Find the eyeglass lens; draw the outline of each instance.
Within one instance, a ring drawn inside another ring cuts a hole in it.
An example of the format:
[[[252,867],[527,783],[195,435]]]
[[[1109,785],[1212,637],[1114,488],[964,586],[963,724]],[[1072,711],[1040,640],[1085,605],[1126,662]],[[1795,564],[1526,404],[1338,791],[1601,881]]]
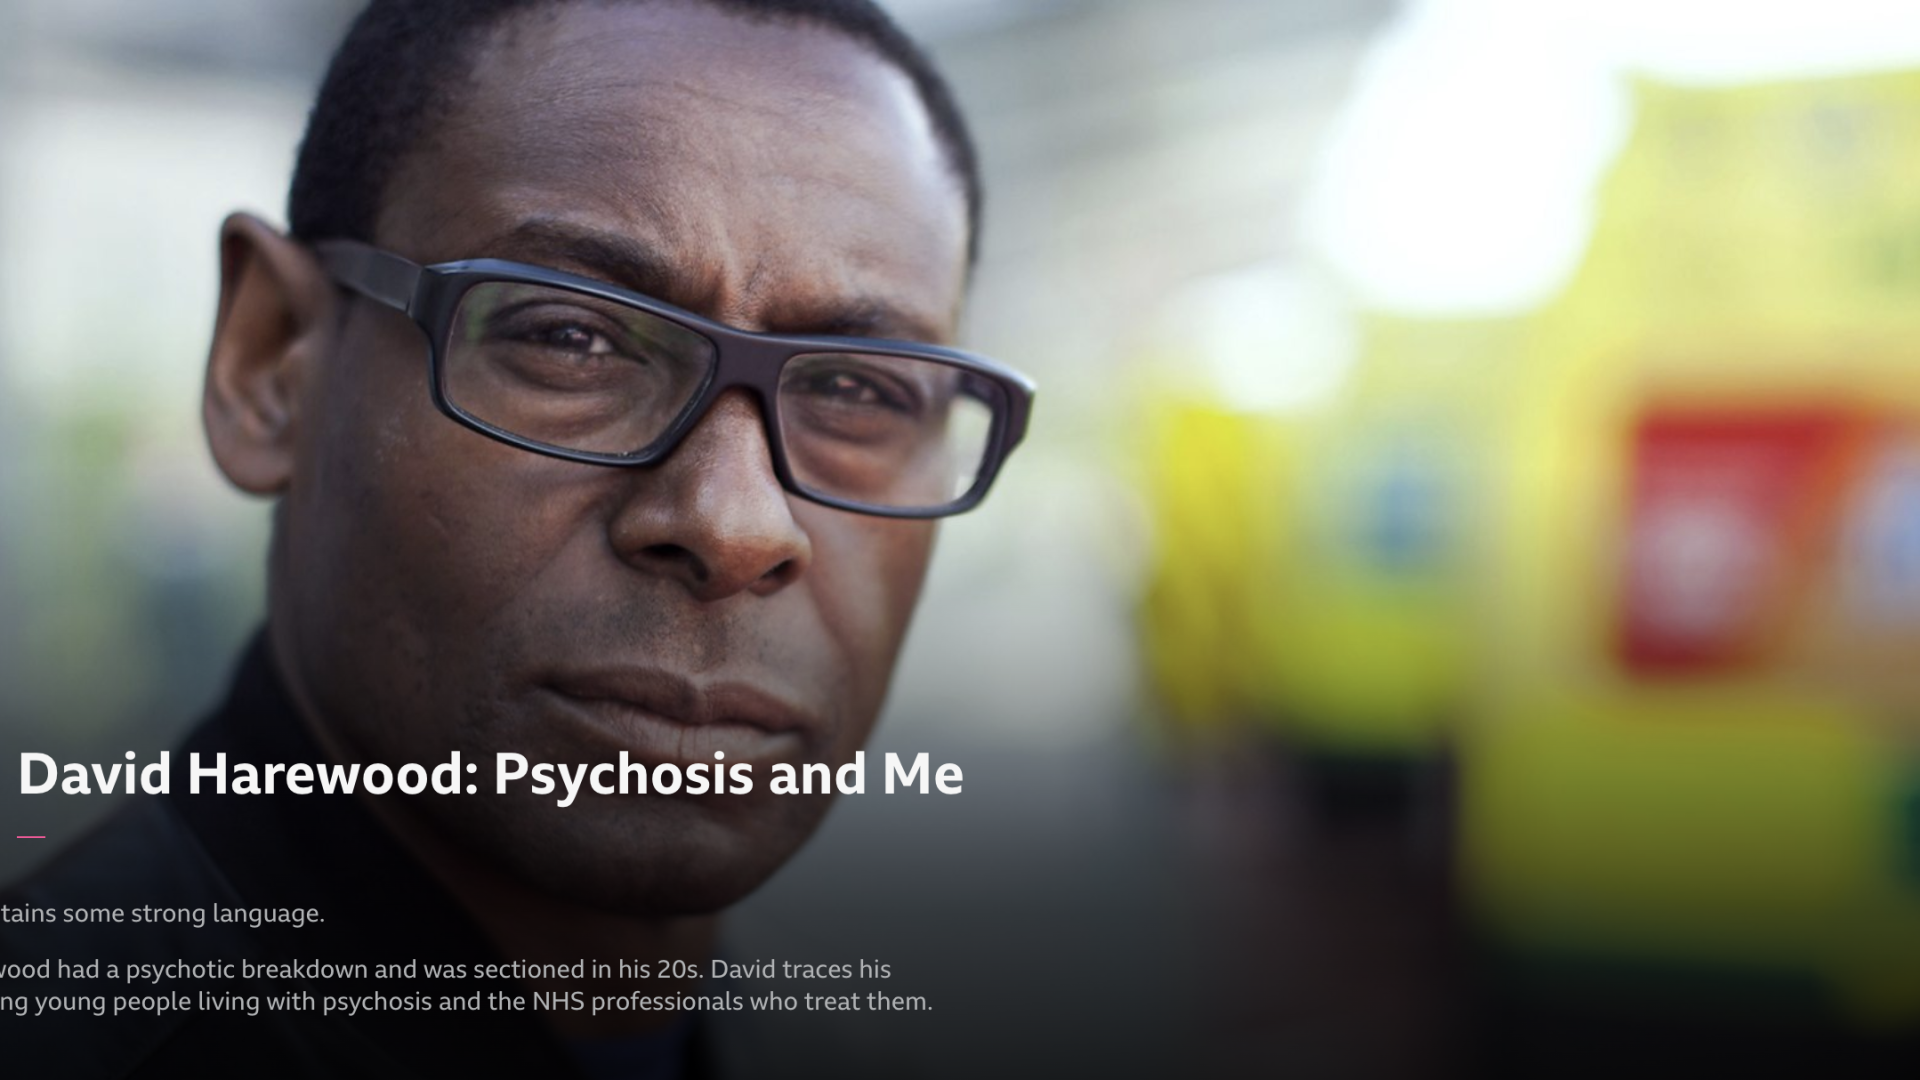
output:
[[[557,287],[513,282],[484,282],[467,289],[458,305],[442,362],[442,388],[450,403],[480,421],[522,438],[564,450],[610,455],[632,454],[656,443],[704,386],[717,355],[708,338],[680,324],[615,302]],[[813,494],[895,509],[929,509],[945,505],[968,493],[985,461],[1002,392],[998,386],[964,368],[925,358],[881,353],[819,353],[796,355],[780,371],[776,404],[777,426],[795,484]]]

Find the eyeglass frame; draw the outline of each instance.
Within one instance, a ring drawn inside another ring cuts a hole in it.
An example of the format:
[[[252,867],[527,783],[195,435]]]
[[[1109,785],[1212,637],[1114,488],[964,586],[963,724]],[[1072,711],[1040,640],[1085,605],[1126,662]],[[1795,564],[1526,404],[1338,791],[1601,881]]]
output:
[[[979,505],[1010,453],[1024,439],[1036,387],[1024,374],[987,357],[950,347],[883,338],[751,332],[741,330],[634,291],[583,276],[526,263],[487,258],[423,265],[358,240],[332,239],[309,244],[332,281],[351,292],[408,316],[421,329],[429,344],[429,388],[434,405],[447,417],[489,438],[536,454],[587,464],[625,468],[649,466],[664,461],[726,391],[742,387],[758,398],[774,473],[785,491],[816,503],[856,513],[895,518],[926,519],[960,514]],[[646,446],[623,454],[575,450],[528,438],[478,418],[450,399],[445,390],[445,354],[459,305],[472,287],[490,282],[557,287],[628,307],[694,332],[714,346],[714,356],[701,386],[659,436]],[[983,456],[970,488],[951,501],[930,507],[883,507],[810,490],[793,477],[779,425],[779,377],[786,364],[797,356],[824,352],[901,357],[943,364],[987,379],[1004,395],[1005,408],[995,410]]]

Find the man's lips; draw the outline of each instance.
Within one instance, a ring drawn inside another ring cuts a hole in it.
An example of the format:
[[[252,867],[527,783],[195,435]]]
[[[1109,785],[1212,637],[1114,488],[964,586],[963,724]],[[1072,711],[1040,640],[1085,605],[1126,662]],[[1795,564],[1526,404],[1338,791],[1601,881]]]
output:
[[[728,761],[790,757],[800,744],[821,737],[825,725],[819,717],[771,693],[746,683],[726,682],[702,686],[681,677],[655,670],[623,668],[561,673],[545,681],[544,687],[569,712],[577,713],[643,760],[654,762],[713,762],[715,751],[724,752]]]

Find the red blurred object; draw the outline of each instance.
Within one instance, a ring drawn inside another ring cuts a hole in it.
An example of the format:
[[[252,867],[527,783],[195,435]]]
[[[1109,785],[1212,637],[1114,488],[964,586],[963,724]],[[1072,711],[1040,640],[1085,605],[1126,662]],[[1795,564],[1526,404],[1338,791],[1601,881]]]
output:
[[[1767,666],[1832,552],[1838,507],[1851,481],[1869,420],[1856,410],[1839,407],[1716,409],[1649,408],[1632,431],[1625,555],[1615,645],[1619,661],[1630,674],[1660,677],[1733,673]]]

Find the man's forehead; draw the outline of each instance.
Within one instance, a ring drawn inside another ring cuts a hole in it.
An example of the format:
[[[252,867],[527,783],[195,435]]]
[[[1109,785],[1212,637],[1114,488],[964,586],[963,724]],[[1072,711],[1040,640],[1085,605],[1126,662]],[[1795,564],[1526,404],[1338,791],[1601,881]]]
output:
[[[562,103],[558,99],[638,87],[682,106],[707,104],[717,109],[754,109],[769,95],[825,108],[844,101],[870,99],[879,91],[898,97],[902,118],[925,119],[909,78],[870,47],[837,28],[796,17],[751,16],[691,0],[630,0],[604,4],[563,3],[544,6],[501,19],[476,45],[464,93],[488,97],[495,107],[522,105],[539,109]]]
[[[672,299],[695,308],[691,294],[737,291],[763,273],[757,261],[792,268],[804,254],[820,255],[810,273],[853,275],[843,288],[865,293],[949,279],[942,298],[892,302],[925,324],[951,324],[965,275],[966,220],[962,194],[910,79],[864,45],[832,29],[792,20],[757,20],[672,1],[640,4],[564,5],[504,21],[478,48],[468,74],[456,87],[440,128],[422,138],[388,190],[378,232],[429,260],[513,253],[459,248],[489,237],[517,233],[531,220],[566,219],[582,232],[629,236],[691,278]]]

